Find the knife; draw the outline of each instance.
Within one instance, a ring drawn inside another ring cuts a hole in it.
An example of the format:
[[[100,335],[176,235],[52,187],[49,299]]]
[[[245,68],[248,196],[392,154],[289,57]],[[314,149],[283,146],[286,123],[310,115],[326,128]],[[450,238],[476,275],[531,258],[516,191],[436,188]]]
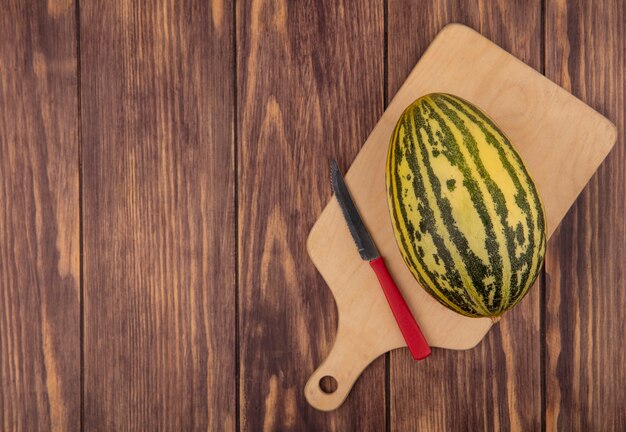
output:
[[[368,262],[375,273],[398,325],[412,355],[415,360],[421,360],[431,355],[431,350],[426,340],[401,293],[392,278],[369,233],[366,228],[346,185],[334,158],[331,162],[331,179],[332,189],[339,204],[346,222],[362,259]]]

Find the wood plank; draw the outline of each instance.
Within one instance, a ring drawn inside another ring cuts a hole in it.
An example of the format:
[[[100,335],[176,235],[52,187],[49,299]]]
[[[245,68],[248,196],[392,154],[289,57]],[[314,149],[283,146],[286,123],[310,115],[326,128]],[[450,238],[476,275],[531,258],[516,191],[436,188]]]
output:
[[[524,300],[514,309],[506,314],[477,347],[467,351],[448,351],[434,348],[431,358],[415,364],[407,350],[392,352],[390,356],[391,430],[540,430],[541,423],[540,289],[536,285]],[[417,7],[404,0],[390,0],[388,7],[388,92],[392,96],[440,29],[449,22],[459,22],[475,29],[536,69],[541,69],[541,1],[521,2],[489,1],[469,2],[457,0],[426,2]]]
[[[355,156],[383,111],[384,53],[384,9],[381,1],[359,2],[356,6],[349,1],[299,2],[237,1],[238,100],[239,116],[237,120],[239,181],[239,266],[241,350],[241,426],[243,430],[339,430],[385,430],[385,375],[383,358],[375,362],[358,382],[349,399],[339,410],[329,413],[318,412],[306,403],[302,390],[307,378],[328,353],[336,335],[337,315],[330,292],[307,256],[305,241],[309,230],[330,196],[329,163],[331,157],[336,157],[344,171]]]
[[[79,203],[76,36],[74,2],[25,2],[16,0],[3,3],[0,19],[0,430],[76,430],[80,428],[80,223]]]
[[[81,94],[83,150],[85,377],[85,430],[209,430],[232,431],[236,428],[235,365],[234,220],[233,77],[232,10],[229,2],[155,0],[149,3],[120,1],[82,1],[80,7],[81,39]]]
[[[626,194],[626,146],[623,135],[626,117],[624,74],[626,67],[624,33],[626,26],[626,9],[624,3],[618,0],[586,1],[550,1],[546,1],[546,75],[563,86],[615,122],[619,131],[617,144],[569,213],[549,246],[546,263],[546,429],[576,431],[599,430],[622,430],[626,424],[626,394],[623,387],[626,382],[626,356],[623,348],[626,344],[626,321],[623,316],[626,299],[623,258],[626,253],[626,224],[624,220],[623,201]]]

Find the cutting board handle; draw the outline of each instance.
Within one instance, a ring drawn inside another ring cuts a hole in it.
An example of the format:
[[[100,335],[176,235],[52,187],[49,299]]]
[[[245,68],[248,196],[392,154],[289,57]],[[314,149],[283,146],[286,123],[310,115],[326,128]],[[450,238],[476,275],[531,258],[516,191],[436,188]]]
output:
[[[342,330],[341,322],[340,322],[336,340],[327,358],[310,377],[304,389],[305,396],[310,405],[319,410],[328,411],[336,409],[344,402],[355,382],[366,368],[380,353],[374,353],[365,346],[361,346],[365,342],[357,335],[352,335]],[[320,385],[320,381],[327,376],[333,377],[336,381],[336,389],[331,393],[325,392]]]

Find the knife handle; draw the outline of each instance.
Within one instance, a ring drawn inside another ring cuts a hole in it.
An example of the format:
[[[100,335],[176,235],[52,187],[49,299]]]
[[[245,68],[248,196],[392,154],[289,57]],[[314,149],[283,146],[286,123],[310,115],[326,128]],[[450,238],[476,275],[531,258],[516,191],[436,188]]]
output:
[[[419,326],[413,316],[407,304],[398,288],[390,275],[382,257],[379,257],[369,262],[377,277],[401,332],[414,359],[421,360],[427,357],[431,354],[431,350]]]

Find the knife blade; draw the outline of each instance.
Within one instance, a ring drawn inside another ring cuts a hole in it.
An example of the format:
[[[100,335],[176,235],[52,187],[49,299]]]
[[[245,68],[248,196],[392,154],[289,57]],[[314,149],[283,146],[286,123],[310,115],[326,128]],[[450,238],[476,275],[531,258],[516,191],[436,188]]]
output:
[[[362,259],[370,261],[380,256],[373,241],[363,222],[358,210],[355,205],[334,158],[331,162],[331,187],[338,201],[345,220]]]
[[[349,190],[334,158],[331,162],[331,186],[340,207],[346,223],[362,259],[368,262],[375,273],[402,334],[414,359],[419,360],[426,358],[431,354],[430,348],[421,330],[402,295],[392,278],[367,229],[350,194]]]

